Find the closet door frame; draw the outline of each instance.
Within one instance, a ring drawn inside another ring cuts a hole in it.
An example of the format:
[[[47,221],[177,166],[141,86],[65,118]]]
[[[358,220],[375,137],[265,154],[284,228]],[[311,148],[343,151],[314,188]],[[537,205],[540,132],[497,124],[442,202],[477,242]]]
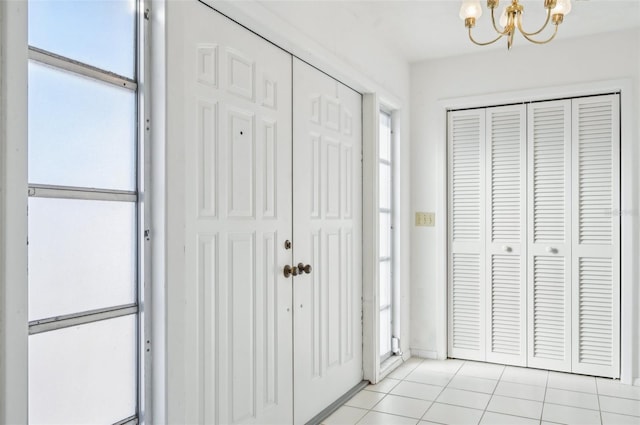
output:
[[[436,151],[438,163],[447,164],[448,156],[447,128],[449,111],[470,108],[476,108],[515,103],[525,99],[532,102],[552,99],[589,96],[611,93],[620,93],[620,131],[621,161],[620,216],[621,228],[620,245],[621,251],[620,260],[620,293],[630,295],[621,297],[620,304],[620,379],[622,383],[634,384],[633,368],[639,357],[634,348],[638,341],[634,335],[640,330],[640,323],[634,322],[635,301],[632,295],[638,293],[638,286],[634,283],[640,279],[640,274],[635,265],[636,259],[640,257],[640,249],[635,242],[640,228],[634,219],[633,213],[637,200],[637,193],[640,188],[640,184],[635,181],[637,162],[634,134],[634,99],[636,94],[632,79],[616,79],[550,87],[518,90],[493,94],[443,99],[437,103],[441,118],[436,132],[441,135]],[[448,271],[449,261],[448,256],[443,256],[436,264],[436,274],[440,276],[436,290],[437,304],[443,306],[436,312],[438,328],[435,353],[438,358],[446,358],[451,355],[448,345]],[[440,252],[448,252],[449,241],[448,196],[448,172],[438,173],[436,184],[438,189],[438,206],[435,213],[444,219],[436,222],[436,250]],[[636,377],[636,384],[640,382],[640,378]]]

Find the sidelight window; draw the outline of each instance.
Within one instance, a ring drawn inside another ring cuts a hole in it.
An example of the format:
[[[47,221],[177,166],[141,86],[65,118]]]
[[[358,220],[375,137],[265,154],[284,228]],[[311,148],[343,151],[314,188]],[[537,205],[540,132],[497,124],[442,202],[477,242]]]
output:
[[[141,149],[138,126],[137,3],[133,0],[58,1],[30,0],[29,5],[29,143],[28,147],[29,185],[28,222],[29,232],[29,422],[38,424],[59,423],[138,423],[141,320],[139,314],[141,295],[140,236],[143,216],[141,205],[142,181],[138,166]]]

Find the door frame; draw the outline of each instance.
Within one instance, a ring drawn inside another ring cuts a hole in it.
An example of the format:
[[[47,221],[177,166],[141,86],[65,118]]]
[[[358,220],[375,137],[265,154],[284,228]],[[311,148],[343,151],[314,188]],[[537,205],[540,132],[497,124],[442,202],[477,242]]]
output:
[[[520,102],[524,99],[528,101],[536,101],[606,94],[620,92],[621,180],[620,197],[621,207],[621,249],[621,281],[620,294],[630,296],[621,296],[620,311],[620,381],[626,384],[634,384],[633,367],[639,353],[634,352],[634,336],[640,326],[634,322],[634,301],[638,295],[638,289],[633,284],[639,277],[634,262],[640,255],[640,248],[634,244],[634,237],[640,230],[633,220],[635,211],[638,184],[634,179],[635,158],[632,154],[634,150],[633,108],[634,96],[633,83],[631,79],[611,80],[498,93],[460,98],[444,99],[437,103],[441,116],[438,130],[441,135],[437,152],[437,163],[439,168],[436,183],[438,200],[436,214],[444,218],[436,223],[436,252],[448,252],[448,234],[447,177],[448,173],[447,152],[447,111],[453,109],[487,107]],[[437,282],[436,289],[437,307],[437,357],[444,360],[448,355],[448,303],[447,293],[448,283],[448,265],[447,256],[442,256],[437,259],[436,270]]]
[[[363,279],[363,365],[364,379],[375,383],[402,363],[399,357],[381,367],[378,353],[379,323],[376,315],[378,294],[377,273],[373,274],[367,271],[378,267],[377,250],[367,250],[367,246],[377,246],[377,195],[374,200],[376,209],[371,211],[369,206],[372,201],[363,194],[378,193],[377,171],[378,121],[377,114],[381,106],[392,112],[398,135],[402,127],[408,129],[408,114],[403,111],[403,103],[398,97],[336,56],[334,52],[327,49],[259,4],[253,1],[236,2],[228,0],[198,0],[212,8],[255,34],[359,93],[363,96],[362,108],[363,212],[363,255],[362,259]],[[399,181],[409,181],[408,166],[404,171],[398,170],[394,180],[400,200],[393,225],[398,229],[394,241],[399,259],[393,269],[396,284],[400,287],[399,299],[407,300],[396,319],[403,361],[411,357],[409,345],[409,249],[410,213],[408,193],[401,193]],[[409,155],[408,144],[401,144],[407,148],[400,149],[399,141],[395,147],[400,164],[404,156],[408,161]],[[268,25],[278,19],[278,28]],[[371,172],[375,172],[375,178],[370,178]]]

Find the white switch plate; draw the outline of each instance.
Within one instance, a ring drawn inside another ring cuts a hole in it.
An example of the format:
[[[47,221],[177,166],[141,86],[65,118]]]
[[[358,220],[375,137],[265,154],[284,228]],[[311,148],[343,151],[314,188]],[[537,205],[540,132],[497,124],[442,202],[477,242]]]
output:
[[[418,226],[422,226],[431,227],[435,225],[435,213],[431,212],[416,212],[415,217],[415,225]]]

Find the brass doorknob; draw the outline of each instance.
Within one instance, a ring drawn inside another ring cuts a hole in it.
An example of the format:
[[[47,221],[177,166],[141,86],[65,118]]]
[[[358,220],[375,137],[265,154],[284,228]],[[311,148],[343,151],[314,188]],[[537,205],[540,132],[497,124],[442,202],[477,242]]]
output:
[[[297,267],[298,267],[299,274],[306,273],[306,274],[310,274],[312,270],[312,266],[308,264],[306,265],[302,264],[304,263],[299,263]]]
[[[289,278],[291,276],[297,276],[298,274],[298,269],[297,267],[293,267],[289,265],[285,265],[284,270],[284,276],[285,278]]]

